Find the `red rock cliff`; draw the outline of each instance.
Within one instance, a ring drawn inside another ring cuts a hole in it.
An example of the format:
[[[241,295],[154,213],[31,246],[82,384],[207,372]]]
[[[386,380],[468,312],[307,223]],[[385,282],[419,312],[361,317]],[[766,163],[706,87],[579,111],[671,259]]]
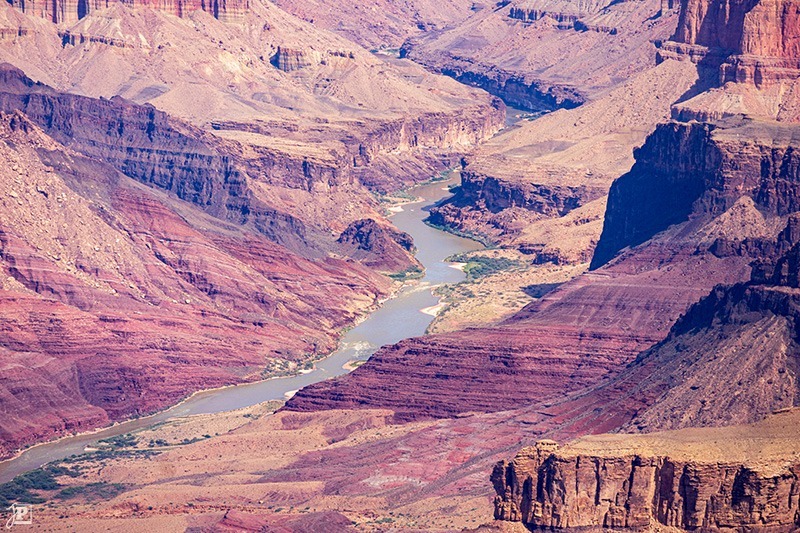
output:
[[[716,61],[721,63],[721,81],[751,82],[759,85],[766,82],[798,78],[800,63],[800,3],[794,0],[683,0],[677,29],[670,43],[665,43],[662,56],[687,55],[697,60],[716,57]]]
[[[583,528],[620,528],[641,529],[651,527],[654,523],[689,530],[712,531],[791,532],[800,527],[797,486],[800,481],[800,464],[791,464],[773,471],[735,462],[705,462],[673,459],[668,456],[631,455],[623,456],[547,454],[534,448],[525,448],[511,461],[499,463],[491,476],[498,495],[494,503],[496,519],[522,522],[530,528],[578,529]]]
[[[763,212],[775,216],[783,216],[800,209],[800,180],[796,150],[796,127],[752,122],[729,121],[723,124],[677,123],[662,124],[635,153],[636,162],[630,172],[616,180],[610,190],[604,228],[592,262],[592,268],[597,268],[610,260],[623,248],[640,244],[672,225],[686,220],[692,215],[717,215],[730,208],[743,194],[751,197]]]
[[[56,23],[73,23],[95,11],[107,8],[117,1],[134,8],[143,7],[159,10],[180,17],[188,16],[193,11],[202,10],[225,22],[235,22],[241,20],[249,9],[249,0],[53,0],[49,1],[41,0],[11,0],[11,4],[28,14],[41,17]]]
[[[5,456],[18,447],[70,431],[83,430],[166,407],[195,390],[256,379],[267,373],[291,370],[314,353],[331,351],[342,328],[353,323],[360,311],[385,296],[391,283],[355,261],[330,257],[328,251],[344,256],[353,243],[337,243],[333,237],[267,205],[252,190],[245,161],[238,156],[234,147],[153,109],[117,99],[99,100],[60,93],[30,81],[14,68],[0,68],[0,190],[0,320],[7,332],[0,339],[0,403],[7,414],[0,425],[0,456]],[[298,160],[263,157],[275,168],[264,178],[337,179],[330,171]],[[387,237],[383,246],[403,246]]]

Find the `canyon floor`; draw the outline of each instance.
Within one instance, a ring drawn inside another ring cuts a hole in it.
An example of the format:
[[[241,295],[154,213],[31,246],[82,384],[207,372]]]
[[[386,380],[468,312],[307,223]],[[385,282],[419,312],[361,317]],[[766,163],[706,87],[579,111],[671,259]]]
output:
[[[84,451],[0,484],[0,504],[33,503],[36,531],[450,531],[609,530],[791,533],[800,530],[800,146],[800,58],[798,0],[727,3],[720,0],[609,2],[563,0],[356,2],[269,0],[129,4],[9,2],[0,7],[0,326],[0,454],[6,458],[25,446],[158,411],[199,390],[304,370],[335,347],[343,333],[401,287],[435,292],[441,303],[413,311],[435,315],[427,334],[381,347],[346,375],[316,382],[275,401],[217,414],[179,417],[97,442]],[[486,248],[462,247],[448,259],[466,280],[436,287],[421,282],[423,248],[391,222],[400,209],[413,210],[433,227],[482,241]],[[456,168],[461,179],[450,197],[423,211],[407,187]],[[506,104],[523,107],[529,115],[508,121]]]

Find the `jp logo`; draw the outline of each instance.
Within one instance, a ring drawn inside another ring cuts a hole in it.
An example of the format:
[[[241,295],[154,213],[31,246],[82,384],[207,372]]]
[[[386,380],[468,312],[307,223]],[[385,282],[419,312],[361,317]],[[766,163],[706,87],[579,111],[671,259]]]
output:
[[[5,527],[9,529],[16,525],[32,525],[32,511],[30,505],[15,504],[11,505],[8,509],[11,513],[11,515],[6,522]]]

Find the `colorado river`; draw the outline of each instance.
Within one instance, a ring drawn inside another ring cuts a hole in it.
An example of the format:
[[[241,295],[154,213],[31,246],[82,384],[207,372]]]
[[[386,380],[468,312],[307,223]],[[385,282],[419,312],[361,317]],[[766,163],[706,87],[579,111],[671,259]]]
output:
[[[313,383],[347,373],[344,365],[351,361],[366,360],[381,346],[395,343],[405,338],[423,335],[434,317],[422,310],[437,305],[439,299],[430,292],[438,285],[458,282],[464,279],[463,273],[444,262],[445,258],[453,254],[479,249],[481,244],[427,226],[423,221],[427,214],[424,208],[448,196],[448,185],[459,182],[457,174],[448,180],[421,185],[410,191],[421,200],[401,206],[403,210],[394,214],[391,219],[397,228],[412,235],[417,248],[417,258],[426,268],[425,277],[418,282],[409,283],[393,298],[342,337],[339,349],[324,360],[317,362],[313,370],[305,374],[201,392],[172,408],[151,416],[122,423],[91,434],[73,436],[29,448],[17,457],[0,463],[0,483],[9,481],[16,475],[39,467],[49,462],[82,453],[85,447],[103,439],[137,430],[172,418],[192,415],[217,413],[245,407],[266,401],[285,399],[286,395]]]

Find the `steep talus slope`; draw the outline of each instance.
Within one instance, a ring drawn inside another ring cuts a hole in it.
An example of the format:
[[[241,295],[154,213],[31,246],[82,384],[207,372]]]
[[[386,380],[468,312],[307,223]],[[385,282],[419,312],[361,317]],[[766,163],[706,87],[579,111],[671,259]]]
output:
[[[372,219],[362,219],[352,223],[342,232],[337,241],[346,256],[360,261],[366,265],[381,270],[393,272],[398,272],[420,265],[414,260],[412,255],[415,251],[413,239],[409,234],[387,226],[383,226]]]
[[[340,331],[389,292],[390,282],[352,261],[332,258],[306,245],[302,223],[265,207],[251,196],[241,170],[232,165],[236,155],[220,153],[218,141],[205,142],[196,130],[150,109],[121,101],[100,101],[60,94],[40,87],[41,93],[3,92],[7,111],[21,103],[57,137],[71,143],[70,149],[48,136],[18,110],[3,115],[4,186],[0,254],[3,271],[3,375],[0,392],[6,413],[0,449],[4,455],[23,444],[160,409],[199,389],[249,380],[297,366],[311,355],[331,350]],[[335,252],[340,246],[328,237],[317,244]],[[29,81],[7,70],[3,73],[30,88]],[[36,115],[37,104],[45,103],[49,113]],[[115,167],[73,150],[108,159]],[[97,120],[114,125],[97,128]]]
[[[524,121],[486,142],[470,157],[462,173],[462,185],[451,200],[431,211],[431,219],[434,223],[485,236],[502,245],[519,248],[536,262],[587,262],[601,231],[604,201],[613,180],[628,170],[633,163],[632,148],[643,142],[656,125],[669,117],[671,103],[680,98],[697,80],[696,68],[691,63],[670,61],[641,73],[594,101],[572,110],[560,110],[532,121]],[[542,229],[548,226],[562,223],[564,227],[557,242],[549,242]]]
[[[377,57],[348,41],[295,18],[269,2],[255,0],[242,20],[230,25],[198,10],[181,19],[151,8],[114,3],[106,9],[91,12],[78,21],[56,25],[22,13],[7,4],[2,9],[8,27],[25,29],[0,47],[0,58],[22,69],[28,75],[55,88],[94,97],[122,96],[138,103],[152,103],[157,109],[261,150],[284,153],[291,158],[323,161],[383,190],[396,188],[448,167],[477,142],[493,134],[503,119],[502,103],[444,77],[431,74],[409,62]]]
[[[275,2],[282,8],[298,17],[315,25],[338,33],[367,48],[399,48],[406,39],[428,32],[458,25],[475,11],[489,8],[493,2],[474,2],[470,0],[446,0],[442,1],[420,0],[401,2],[394,2],[390,0],[374,0],[342,3],[329,0],[279,0]]]
[[[677,17],[674,11],[661,12],[661,2],[586,2],[567,0],[527,0],[501,3],[493,9],[483,9],[456,27],[429,33],[406,43],[400,53],[438,71],[502,97],[510,105],[535,110],[578,106],[652,65],[654,52],[653,40],[668,38],[674,29]]]

